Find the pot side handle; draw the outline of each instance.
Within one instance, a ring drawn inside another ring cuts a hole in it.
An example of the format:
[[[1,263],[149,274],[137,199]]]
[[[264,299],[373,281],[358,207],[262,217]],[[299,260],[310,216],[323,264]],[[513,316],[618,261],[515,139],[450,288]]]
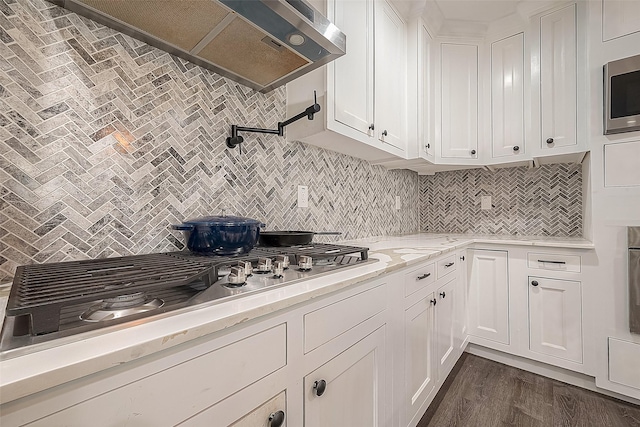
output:
[[[175,225],[177,224],[172,224],[170,227],[175,230],[186,231],[193,231],[195,227],[194,226],[194,225],[181,224]]]

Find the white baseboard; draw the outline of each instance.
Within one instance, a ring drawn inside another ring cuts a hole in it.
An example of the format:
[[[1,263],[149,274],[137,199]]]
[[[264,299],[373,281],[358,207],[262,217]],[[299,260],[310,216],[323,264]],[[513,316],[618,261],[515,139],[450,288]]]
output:
[[[471,354],[510,366],[579,387],[640,406],[640,400],[639,400],[600,388],[596,386],[594,377],[557,367],[540,362],[494,350],[474,344],[470,343],[467,347],[465,351]]]

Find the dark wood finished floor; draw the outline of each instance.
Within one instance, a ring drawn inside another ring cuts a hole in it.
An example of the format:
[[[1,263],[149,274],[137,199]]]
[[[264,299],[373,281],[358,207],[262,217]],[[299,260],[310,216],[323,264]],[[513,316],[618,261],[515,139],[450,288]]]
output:
[[[460,360],[419,423],[417,427],[471,426],[475,427],[512,426],[524,427],[537,426],[629,427],[640,426],[640,407],[518,369],[465,353]]]

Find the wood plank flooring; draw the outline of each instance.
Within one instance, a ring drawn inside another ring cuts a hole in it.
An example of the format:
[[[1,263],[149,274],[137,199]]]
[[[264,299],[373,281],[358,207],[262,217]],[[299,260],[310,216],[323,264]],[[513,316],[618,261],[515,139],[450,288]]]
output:
[[[555,426],[580,427],[640,427],[640,407],[528,372],[465,353],[460,360],[419,423],[417,427],[443,427],[447,426],[470,427],[516,426],[521,427]]]

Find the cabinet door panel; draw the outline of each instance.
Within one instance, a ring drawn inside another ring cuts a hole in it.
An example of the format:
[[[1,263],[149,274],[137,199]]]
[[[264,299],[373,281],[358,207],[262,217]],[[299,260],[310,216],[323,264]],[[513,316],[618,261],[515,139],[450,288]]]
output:
[[[347,426],[381,426],[384,422],[384,393],[384,326],[305,377],[304,381],[305,393],[305,404],[304,409],[305,427]],[[324,392],[321,396],[317,396],[314,387],[314,382],[323,380],[327,383]]]
[[[419,102],[418,111],[418,118],[419,140],[421,143],[421,152],[429,158],[432,159],[434,155],[435,146],[432,139],[432,128],[431,107],[432,103],[431,80],[431,60],[432,38],[427,29],[422,25],[420,25],[419,32],[419,56],[420,60],[418,77],[419,81],[418,85],[421,98]]]
[[[529,277],[529,319],[530,347],[532,351],[569,360],[580,363],[582,362],[582,316],[581,309],[582,305],[581,288],[581,282],[533,277]]]
[[[405,311],[405,383],[407,410],[407,419],[410,420],[414,417],[421,406],[435,389],[435,377],[433,351],[434,307],[435,295],[432,293]]]
[[[471,267],[468,296],[469,300],[469,333],[473,335],[509,345],[509,298],[507,260],[507,251],[471,250]]]
[[[335,120],[355,129],[365,134],[369,134],[369,127],[374,121],[373,78],[373,2],[365,0],[355,0],[351,1],[334,1],[335,14],[334,23],[347,36],[350,52],[334,61],[334,86]]]
[[[636,32],[640,32],[640,2],[636,1],[622,0],[603,0],[603,41],[607,41],[615,38],[620,37]]]
[[[442,125],[441,146],[443,158],[476,158],[477,154],[471,154],[472,150],[477,150],[478,146],[478,50],[477,46],[442,43],[441,48],[441,78],[442,86],[441,103]]]
[[[493,157],[500,157],[517,155],[524,152],[524,101],[523,94],[524,46],[524,35],[520,33],[492,44],[491,51],[491,124]]]
[[[380,140],[402,150],[406,150],[405,123],[405,51],[405,30],[403,21],[386,1],[380,1],[376,3],[375,38],[375,71],[376,133]]]
[[[455,342],[456,337],[455,322],[455,294],[457,278],[439,288],[437,292],[436,318],[438,378],[445,378],[455,363],[456,359]]]
[[[541,17],[541,37],[540,70],[542,124],[542,136],[541,147],[545,149],[575,145],[577,141],[576,137],[577,117],[577,71],[576,6],[572,5],[557,11]],[[547,143],[548,139],[553,139],[553,143]]]

